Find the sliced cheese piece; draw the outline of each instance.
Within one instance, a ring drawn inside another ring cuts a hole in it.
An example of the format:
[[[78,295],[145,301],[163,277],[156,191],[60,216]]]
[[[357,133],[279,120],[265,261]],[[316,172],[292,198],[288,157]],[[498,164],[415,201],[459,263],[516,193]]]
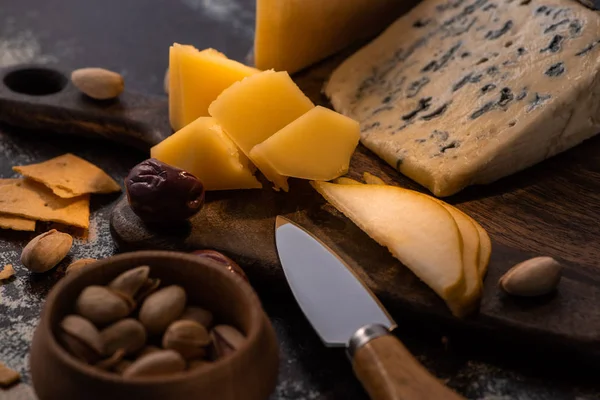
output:
[[[265,160],[277,173],[284,176],[313,180],[329,180],[334,179],[346,173],[349,167],[350,159],[359,141],[360,131],[359,125],[356,121],[321,106],[317,106],[295,120],[252,149],[250,155],[253,159],[258,156]]]
[[[169,105],[171,126],[176,131],[202,116],[209,116],[208,107],[224,89],[248,76],[258,73],[257,69],[249,67],[236,61],[228,59],[225,55],[213,49],[199,51],[192,46],[175,44],[170,49],[170,72]]]
[[[462,257],[462,239],[456,223],[451,214],[437,202],[417,192],[388,185],[342,185],[323,182],[311,182],[312,186],[329,202],[381,245],[386,246],[390,251],[397,258],[447,302],[462,298],[465,288]]]
[[[367,38],[381,31],[399,15],[401,11],[407,9],[411,2],[400,2],[396,0],[256,0],[255,61],[258,68],[284,70],[293,73],[334,53],[359,39]]]
[[[524,1],[507,1],[492,3],[488,0],[426,0],[399,19],[375,40],[352,56],[336,69],[324,89],[336,110],[361,122],[361,142],[398,170],[426,187],[438,196],[449,196],[472,184],[486,184],[521,170],[574,146],[600,131],[600,35],[600,14],[570,0]]]
[[[281,129],[313,108],[313,104],[302,92],[286,72],[264,71],[234,84],[222,92],[209,108],[209,112],[219,123],[235,143],[254,163],[268,179],[278,187],[288,191],[287,178],[278,174],[267,164],[261,163],[262,159],[254,159],[250,154],[251,149],[256,145],[264,141]]]
[[[482,293],[482,278],[479,271],[480,253],[480,234],[472,218],[460,210],[451,205],[433,197],[419,193],[419,194],[439,203],[451,214],[455,221],[460,232],[462,240],[462,263],[465,280],[465,289],[463,294],[458,298],[452,299],[447,302],[449,307],[454,315],[459,317],[463,317],[473,312],[478,308]],[[386,185],[382,179],[366,171],[363,175],[366,183],[373,185]]]
[[[246,157],[223,131],[214,118],[208,117],[201,117],[156,145],[151,150],[151,156],[161,161],[187,171],[194,175],[203,183],[205,190],[220,190],[261,188],[262,186],[253,175],[252,166]]]

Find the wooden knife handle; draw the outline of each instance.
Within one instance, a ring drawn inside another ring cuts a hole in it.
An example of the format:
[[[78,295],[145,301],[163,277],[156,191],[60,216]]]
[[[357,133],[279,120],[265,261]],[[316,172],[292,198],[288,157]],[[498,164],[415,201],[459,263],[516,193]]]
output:
[[[170,135],[173,131],[169,125],[168,100],[166,96],[155,96],[125,91],[116,99],[99,101],[87,97],[76,88],[69,79],[70,73],[60,67],[44,65],[14,65],[0,70],[0,121],[9,125],[34,131],[39,134],[65,134],[84,137],[101,138],[146,151]]]
[[[353,357],[353,368],[356,375],[372,400],[458,400],[464,398],[457,394],[432,375],[421,365],[395,336],[388,334],[373,339],[356,350]]]

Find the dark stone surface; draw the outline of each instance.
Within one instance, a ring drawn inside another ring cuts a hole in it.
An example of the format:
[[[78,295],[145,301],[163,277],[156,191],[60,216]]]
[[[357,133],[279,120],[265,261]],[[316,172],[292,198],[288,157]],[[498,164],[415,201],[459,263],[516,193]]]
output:
[[[243,60],[252,44],[253,18],[252,0],[133,0],[78,1],[7,0],[0,2],[0,67],[23,62],[57,62],[66,67],[102,66],[125,74],[127,89],[156,94],[161,94],[169,44],[175,41],[194,44],[198,47],[214,47],[239,60]],[[584,400],[600,398],[600,383],[597,379],[598,365],[585,365],[577,360],[560,358],[551,351],[502,345],[485,337],[472,337],[463,332],[442,330],[426,323],[425,319],[406,318],[398,319],[400,337],[423,363],[451,386],[471,399],[537,399]],[[0,287],[0,360],[22,373],[25,384],[30,383],[27,368],[29,343],[45,296],[52,285],[64,275],[64,269],[71,259],[86,257],[102,258],[117,251],[111,239],[108,224],[109,211],[119,196],[93,196],[91,228],[87,240],[78,239],[68,259],[49,273],[33,276],[19,264],[20,249],[34,234],[0,232],[0,264],[13,263],[18,274]],[[258,291],[280,339],[282,354],[280,381],[271,399],[365,399],[364,393],[355,379],[343,352],[324,348],[289,294],[279,288],[274,292],[260,285]],[[0,127],[0,178],[14,177],[11,166],[36,162],[67,152],[73,152],[99,165],[120,182],[131,167],[146,157],[143,153],[123,149],[113,144],[90,140],[56,139]],[[24,384],[0,392],[0,399],[32,399],[29,390]]]

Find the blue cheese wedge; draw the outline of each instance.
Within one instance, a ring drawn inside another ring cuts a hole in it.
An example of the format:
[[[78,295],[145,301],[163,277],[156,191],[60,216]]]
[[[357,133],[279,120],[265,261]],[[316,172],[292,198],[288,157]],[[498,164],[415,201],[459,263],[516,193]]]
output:
[[[437,196],[449,196],[472,184],[486,184],[521,170],[574,146],[600,131],[600,14],[570,0],[426,0],[408,14],[400,18],[375,40],[349,58],[335,70],[324,89],[336,110],[360,122],[362,143],[399,171],[426,187]]]

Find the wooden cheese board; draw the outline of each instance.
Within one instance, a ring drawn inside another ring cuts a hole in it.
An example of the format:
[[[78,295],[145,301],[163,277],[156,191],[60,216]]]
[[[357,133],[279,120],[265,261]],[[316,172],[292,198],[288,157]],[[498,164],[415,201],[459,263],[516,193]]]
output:
[[[597,357],[600,353],[600,252],[600,137],[596,137],[565,153],[491,185],[472,187],[446,200],[469,214],[488,230],[494,245],[479,314],[463,320],[453,318],[441,299],[381,247],[331,206],[305,181],[293,180],[289,193],[274,192],[265,180],[264,189],[208,193],[205,208],[187,224],[165,228],[153,228],[142,223],[129,208],[125,197],[116,205],[111,217],[111,231],[121,250],[146,249],[170,249],[187,250],[210,248],[222,251],[243,265],[254,285],[273,294],[287,292],[287,285],[279,264],[274,244],[274,223],[276,215],[284,215],[312,231],[342,256],[367,283],[402,325],[403,316],[416,316],[417,320],[430,321],[561,349]],[[171,133],[168,122],[167,98],[125,93],[116,101],[97,103],[87,99],[74,88],[60,69],[40,69],[34,66],[19,66],[2,71],[0,90],[0,121],[45,132],[94,135],[145,150]],[[514,264],[536,255],[548,255],[560,260],[566,267],[557,293],[534,299],[513,298],[502,293],[497,286],[498,278]],[[352,160],[349,176],[358,179],[366,171],[381,177],[388,183],[423,191],[421,187],[401,175],[364,147],[360,145]],[[341,54],[294,76],[295,81],[316,104],[328,106],[327,100],[321,93],[322,83],[347,54]],[[26,69],[42,80],[49,77],[61,83],[45,94],[19,93],[6,77]]]

